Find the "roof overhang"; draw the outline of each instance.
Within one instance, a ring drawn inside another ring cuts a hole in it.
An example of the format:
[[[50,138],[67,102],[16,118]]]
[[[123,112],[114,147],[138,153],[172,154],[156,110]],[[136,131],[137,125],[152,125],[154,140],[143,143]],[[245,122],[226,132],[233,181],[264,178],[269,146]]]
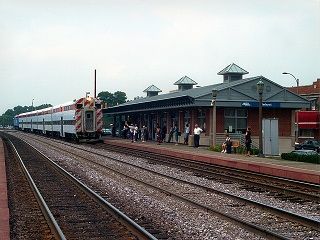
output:
[[[317,111],[301,111],[296,113],[296,122],[298,123],[298,127],[301,129],[320,129],[320,113]]]

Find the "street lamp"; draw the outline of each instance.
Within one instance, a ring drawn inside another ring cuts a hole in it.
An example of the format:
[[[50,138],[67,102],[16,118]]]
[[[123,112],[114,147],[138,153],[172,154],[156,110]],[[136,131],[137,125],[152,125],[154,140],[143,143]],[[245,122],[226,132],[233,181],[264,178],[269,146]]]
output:
[[[32,111],[34,111],[34,97],[32,100]]]
[[[298,123],[298,119],[296,119],[295,132],[295,142],[298,142],[299,132]],[[290,75],[296,80],[297,86],[297,94],[299,94],[299,79],[298,79],[292,74],[287,72],[283,72],[282,74],[286,74]]]
[[[264,157],[263,151],[262,134],[262,96],[264,89],[264,85],[263,81],[260,80],[257,84],[257,91],[259,95],[259,152],[258,156],[260,157]]]
[[[295,79],[297,86],[297,94],[299,94],[299,79],[298,79],[292,74],[288,72],[284,72],[281,74],[286,74],[290,75]]]
[[[218,90],[214,88],[212,91],[212,100],[211,105],[213,106],[212,117],[212,144],[211,142],[212,147],[214,147],[216,143],[216,99],[218,91]]]

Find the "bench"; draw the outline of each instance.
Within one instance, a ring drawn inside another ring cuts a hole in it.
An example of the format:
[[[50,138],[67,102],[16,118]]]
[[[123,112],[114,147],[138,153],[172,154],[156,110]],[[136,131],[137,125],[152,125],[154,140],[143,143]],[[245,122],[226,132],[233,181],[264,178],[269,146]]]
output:
[[[233,140],[232,142],[232,146],[234,153],[237,153],[237,149],[240,145],[240,141],[238,140]]]

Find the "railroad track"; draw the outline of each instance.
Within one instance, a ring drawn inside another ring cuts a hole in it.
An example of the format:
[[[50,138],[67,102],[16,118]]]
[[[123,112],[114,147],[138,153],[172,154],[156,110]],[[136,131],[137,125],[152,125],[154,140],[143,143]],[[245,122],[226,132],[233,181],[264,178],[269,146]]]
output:
[[[25,142],[12,136],[7,136],[13,144],[10,144],[17,156],[21,161],[21,165],[29,178],[28,182],[33,183],[34,195],[40,200],[44,215],[51,230],[47,237],[48,240],[50,236],[54,235],[56,239],[140,239],[158,239],[114,207],[104,199],[87,187],[35,149]]]
[[[39,200],[34,193],[32,188],[27,179],[25,170],[10,143],[7,139],[4,139],[5,158],[6,160],[6,169],[8,192],[8,200],[10,211],[10,239],[58,239],[59,234],[55,234],[49,226],[46,216],[41,209],[41,207],[38,202]]]
[[[229,183],[236,182],[242,185],[241,188],[249,191],[261,193],[266,192],[270,195],[285,201],[296,202],[300,203],[314,201],[315,205],[320,203],[320,186],[316,184],[308,183],[277,177],[231,168],[216,165],[208,164],[180,158],[163,155],[148,151],[144,151],[120,146],[101,144],[97,145],[93,146],[99,149],[104,149],[147,159],[151,162],[157,164],[165,164],[189,171],[193,171],[196,176],[203,177],[225,183]]]
[[[129,171],[123,166],[117,168],[104,165],[99,161],[95,161],[91,154],[101,157],[111,159],[106,154],[101,154],[95,153],[81,147],[70,145],[69,147],[84,151],[80,154],[75,154],[74,150],[61,150],[61,147],[48,143],[43,143],[58,150],[63,152],[94,163],[98,167],[108,168],[108,169],[147,186],[158,190],[180,200],[226,219],[262,236],[275,239],[289,239],[293,236],[288,236],[287,230],[290,229],[292,234],[296,234],[300,236],[319,236],[318,228],[319,226],[319,221],[314,219],[296,214],[264,204],[259,203],[254,201],[230,194],[225,193],[214,189],[170,176],[166,174],[157,173],[144,167],[138,166],[121,161],[121,163],[137,169],[136,172],[131,170]],[[254,207],[257,216],[262,216],[249,221],[243,212],[253,211]],[[157,175],[157,178],[150,177],[150,179],[139,179],[139,173],[146,170],[154,176]],[[217,196],[226,198],[224,205],[217,208],[213,203],[217,200]],[[208,198],[208,192],[212,201],[197,201],[203,197]],[[112,159],[113,161],[119,162],[119,159]],[[56,143],[65,145],[65,143],[57,142]],[[184,189],[188,189],[187,193]],[[260,209],[257,212],[256,208]],[[42,141],[38,139],[35,141]]]

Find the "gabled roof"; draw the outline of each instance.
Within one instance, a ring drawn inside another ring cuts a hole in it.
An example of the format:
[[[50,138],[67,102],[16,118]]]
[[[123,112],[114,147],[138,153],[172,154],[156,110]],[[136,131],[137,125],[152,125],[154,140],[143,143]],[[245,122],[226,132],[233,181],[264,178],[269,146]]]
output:
[[[179,79],[179,80],[174,83],[174,85],[194,85],[199,84],[190,78],[186,76],[183,77]]]
[[[162,90],[161,90],[155,86],[153,85],[150,86],[143,91],[144,92],[162,92]]]
[[[136,99],[104,110],[104,113],[111,113],[109,114],[120,113],[164,109],[172,109],[178,107],[182,107],[211,106],[212,96],[212,90],[217,88],[218,92],[216,101],[217,106],[230,107],[240,107],[243,102],[251,101],[258,102],[258,95],[256,91],[256,83],[261,80],[265,83],[264,101],[276,102],[282,108],[288,108],[297,109],[307,107],[309,106],[309,102],[304,98],[296,94],[292,93],[285,88],[274,82],[262,76],[254,77],[243,79],[237,81],[220,83],[202,87],[189,89],[184,91],[172,92],[150,97]]]
[[[248,72],[242,68],[237,65],[233,63],[229,65],[225,68],[216,74],[221,75],[223,75],[233,73],[244,75],[244,74],[248,74],[250,72]]]

